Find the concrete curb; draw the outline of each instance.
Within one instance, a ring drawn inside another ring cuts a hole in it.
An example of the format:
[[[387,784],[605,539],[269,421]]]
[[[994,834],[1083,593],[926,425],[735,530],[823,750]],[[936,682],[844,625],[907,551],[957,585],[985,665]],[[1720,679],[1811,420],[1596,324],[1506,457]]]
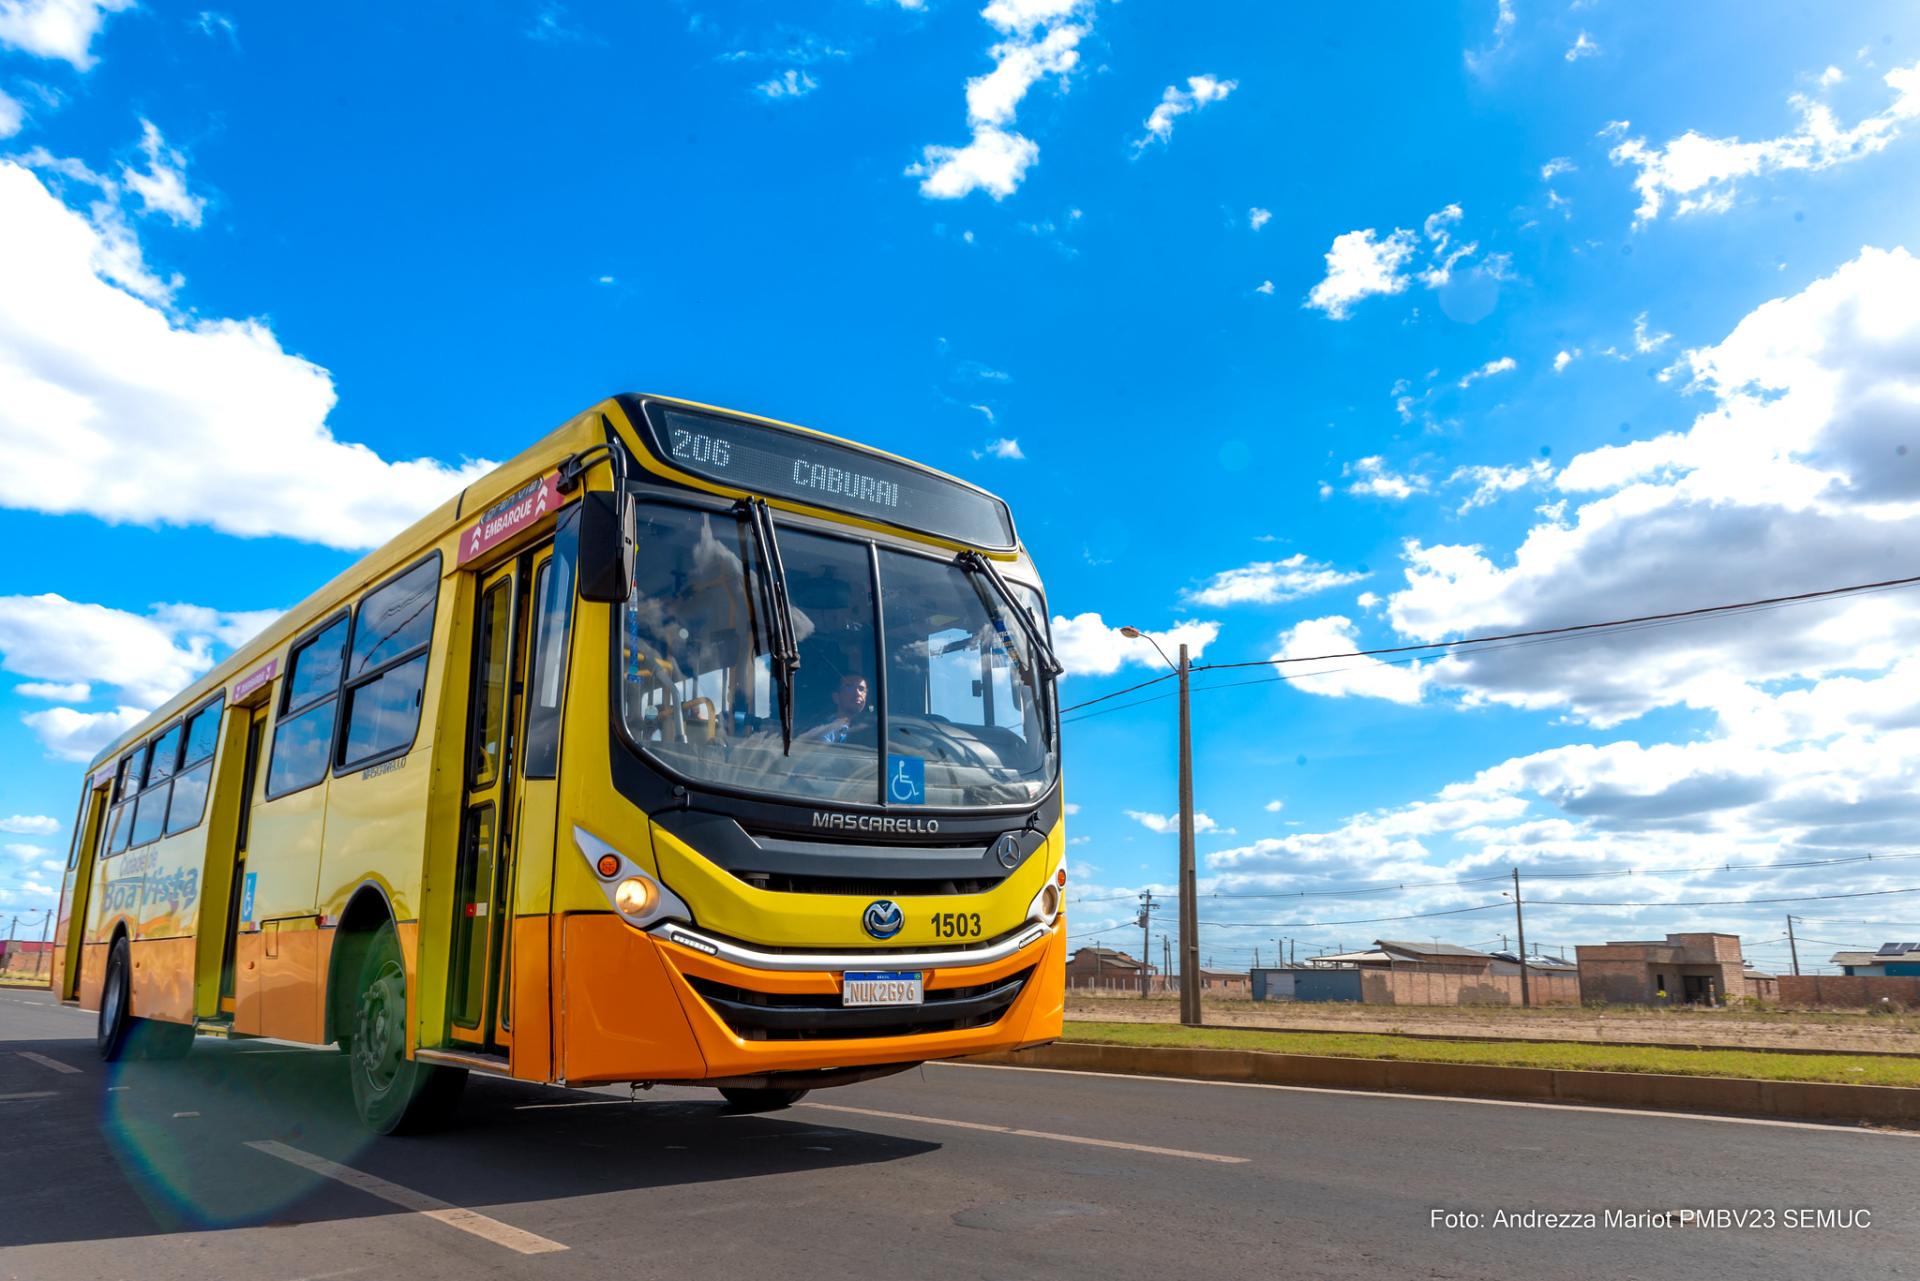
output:
[[[973,1061],[1014,1066],[1180,1077],[1208,1080],[1610,1106],[1797,1120],[1920,1128],[1920,1088],[1760,1080],[1737,1078],[1494,1066],[1300,1055],[1255,1051],[1174,1047],[1143,1047],[1064,1041],[1020,1051],[976,1057]]]

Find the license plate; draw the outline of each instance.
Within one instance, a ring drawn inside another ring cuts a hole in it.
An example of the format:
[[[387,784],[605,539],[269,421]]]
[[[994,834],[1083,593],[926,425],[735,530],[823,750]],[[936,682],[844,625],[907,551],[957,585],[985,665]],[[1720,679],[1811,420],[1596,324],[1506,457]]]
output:
[[[866,1006],[917,1006],[923,1003],[923,973],[916,971],[866,971],[844,973],[843,1005],[847,1007]]]

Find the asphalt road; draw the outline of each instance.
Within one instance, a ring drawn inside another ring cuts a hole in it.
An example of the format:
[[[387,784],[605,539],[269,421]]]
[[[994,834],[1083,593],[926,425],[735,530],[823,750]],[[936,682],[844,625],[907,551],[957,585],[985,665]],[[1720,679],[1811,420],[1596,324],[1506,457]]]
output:
[[[625,1089],[577,1091],[473,1079],[456,1129],[429,1138],[370,1139],[355,1125],[338,1055],[259,1042],[202,1042],[184,1063],[102,1066],[92,1052],[93,1017],[52,1004],[42,992],[0,993],[0,1278],[281,1281],[345,1278],[842,1278],[850,1276],[961,1278],[1614,1278],[1835,1281],[1910,1275],[1920,1252],[1920,1136],[1768,1123],[945,1065],[816,1095],[786,1113],[733,1115],[708,1091],[659,1088],[631,1102]],[[1771,1227],[1607,1226],[1606,1211],[1756,1210]],[[1498,1212],[1595,1213],[1595,1227],[1499,1226]],[[1789,1215],[1816,1208],[1853,1215],[1854,1226],[1790,1226]],[[1478,1225],[1434,1226],[1435,1210],[1480,1215]]]

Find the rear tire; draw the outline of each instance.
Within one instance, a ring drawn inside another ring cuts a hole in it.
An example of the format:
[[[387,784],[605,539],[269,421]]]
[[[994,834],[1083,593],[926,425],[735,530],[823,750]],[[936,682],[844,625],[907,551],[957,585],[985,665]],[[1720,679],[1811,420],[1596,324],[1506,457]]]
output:
[[[792,1105],[810,1093],[810,1089],[748,1088],[721,1087],[720,1092],[735,1111],[755,1113],[782,1110]]]
[[[384,921],[366,945],[357,982],[351,1037],[344,1038],[356,1111],[367,1128],[381,1134],[421,1133],[445,1125],[454,1115],[466,1081],[467,1071],[424,1063],[406,1056],[408,1005],[404,965],[395,926]]]

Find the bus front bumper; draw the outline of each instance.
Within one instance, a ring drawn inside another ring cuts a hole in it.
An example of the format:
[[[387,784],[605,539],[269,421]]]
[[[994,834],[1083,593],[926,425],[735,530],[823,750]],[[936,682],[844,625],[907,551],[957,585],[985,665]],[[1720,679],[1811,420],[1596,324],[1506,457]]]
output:
[[[863,954],[772,952],[669,924],[642,933],[614,915],[585,914],[566,917],[562,1078],[574,1084],[608,1081],[729,1081],[772,1074],[880,1067],[987,1052],[1056,1039],[1062,1027],[1066,930],[1064,914],[1047,926],[1031,924],[990,946],[972,950]],[[923,975],[924,1002],[916,1006],[845,1007],[840,990],[848,970],[915,970]]]

